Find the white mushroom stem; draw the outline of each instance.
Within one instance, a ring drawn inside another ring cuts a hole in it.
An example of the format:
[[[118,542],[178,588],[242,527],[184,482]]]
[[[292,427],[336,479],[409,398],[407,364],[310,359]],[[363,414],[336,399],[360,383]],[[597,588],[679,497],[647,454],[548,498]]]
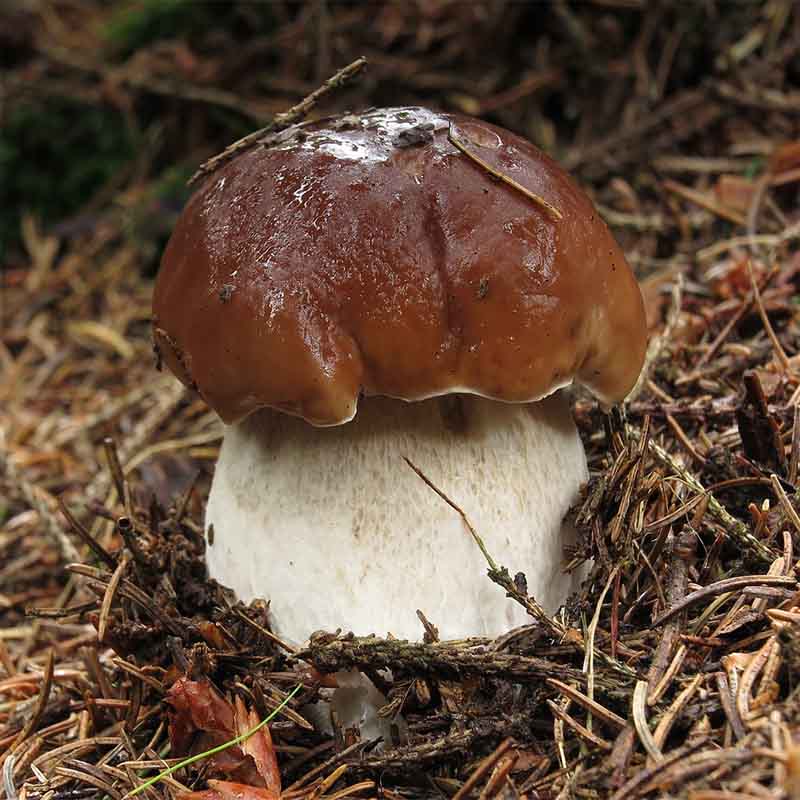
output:
[[[562,519],[588,476],[584,452],[565,400],[556,395],[532,405],[505,404],[473,396],[439,398],[413,403],[383,398],[365,398],[351,423],[331,428],[314,428],[302,420],[266,410],[226,429],[207,508],[207,529],[214,528],[206,554],[211,577],[232,588],[241,600],[267,597],[276,633],[300,644],[315,630],[341,628],[362,635],[373,633],[420,641],[424,632],[415,612],[419,608],[438,628],[442,639],[499,634],[531,619],[486,577],[487,563],[458,513],[435,493],[403,461],[407,456],[437,487],[462,508],[497,563],[526,574],[529,593],[552,613],[577,586],[577,578],[562,572],[563,547],[575,539]]]

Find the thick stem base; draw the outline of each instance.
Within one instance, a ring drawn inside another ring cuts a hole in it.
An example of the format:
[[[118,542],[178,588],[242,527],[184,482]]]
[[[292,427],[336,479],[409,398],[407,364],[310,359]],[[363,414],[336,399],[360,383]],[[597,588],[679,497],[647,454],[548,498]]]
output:
[[[548,611],[554,611],[577,585],[577,579],[561,572],[563,548],[573,534],[561,521],[587,475],[584,452],[565,401],[556,395],[533,405],[503,404],[472,396],[409,403],[383,398],[366,398],[352,422],[335,428],[314,428],[301,420],[270,411],[260,412],[226,430],[208,504],[206,526],[215,530],[206,552],[210,574],[246,601],[259,596],[269,598],[276,632],[299,643],[317,629],[342,629],[420,640],[424,631],[415,613],[418,608],[438,627],[442,639],[499,634],[531,619],[486,577],[486,561],[459,516],[406,465],[405,455],[465,513],[497,563],[526,574],[529,591]]]

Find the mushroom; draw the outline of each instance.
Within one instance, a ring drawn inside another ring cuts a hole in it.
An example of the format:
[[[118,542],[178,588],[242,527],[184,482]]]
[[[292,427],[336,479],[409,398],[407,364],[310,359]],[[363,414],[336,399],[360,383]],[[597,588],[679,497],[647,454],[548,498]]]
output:
[[[575,381],[587,386],[606,405],[622,400],[636,381],[645,355],[646,333],[641,293],[623,254],[585,194],[560,167],[526,140],[502,128],[465,116],[414,108],[381,109],[294,126],[269,144],[247,149],[206,177],[179,219],[165,252],[154,294],[154,340],[162,361],[186,384],[195,388],[227,425],[206,511],[208,572],[244,600],[267,595],[275,630],[290,641],[303,642],[314,630],[339,628],[419,640],[423,631],[415,613],[420,608],[446,638],[497,634],[527,620],[524,612],[486,579],[486,562],[456,507],[462,510],[496,561],[525,572],[529,592],[550,612],[564,602],[578,579],[562,572],[563,548],[575,535],[562,520],[588,476],[584,452],[562,389]]]

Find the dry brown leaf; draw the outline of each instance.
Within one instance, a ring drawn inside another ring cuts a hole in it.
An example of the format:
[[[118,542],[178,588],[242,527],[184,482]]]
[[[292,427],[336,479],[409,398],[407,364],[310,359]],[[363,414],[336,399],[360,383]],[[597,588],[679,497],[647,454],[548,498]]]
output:
[[[180,795],[181,800],[278,800],[279,795],[268,789],[261,787],[255,787],[245,784],[216,780],[208,780],[209,789],[191,792]]]
[[[244,741],[241,745],[243,752],[252,758],[266,788],[279,796],[281,789],[280,776],[277,759],[268,726],[265,725],[256,733]],[[260,720],[254,709],[248,712],[241,697],[237,696],[235,703],[236,734],[240,736],[258,725]]]
[[[715,193],[718,200],[721,204],[740,212],[747,213],[753,201],[753,197],[756,190],[756,184],[752,181],[739,175],[729,174],[722,174],[715,185]]]
[[[769,168],[771,173],[775,175],[800,167],[800,141],[792,141],[779,146],[774,150],[769,159]]]
[[[255,711],[247,710],[241,698],[237,697],[235,706],[220,695],[208,680],[194,681],[181,677],[169,690],[167,698],[173,710],[170,714],[170,740],[175,753],[198,753],[229,741],[253,729],[261,722]],[[276,795],[280,793],[280,774],[269,728],[265,726],[239,745],[229,747],[209,758],[209,774],[222,774],[249,788],[265,788]]]
[[[174,683],[167,693],[167,700],[174,710],[170,715],[170,739],[172,747],[176,752],[182,753],[187,751],[196,732],[201,731],[220,735],[223,742],[235,736],[235,727],[234,710],[231,704],[220,695],[207,680],[197,681],[181,678]]]

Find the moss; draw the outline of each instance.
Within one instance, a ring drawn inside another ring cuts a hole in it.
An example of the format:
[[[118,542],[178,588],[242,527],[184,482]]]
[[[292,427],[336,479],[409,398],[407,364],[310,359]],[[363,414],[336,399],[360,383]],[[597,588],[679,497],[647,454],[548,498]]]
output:
[[[763,173],[766,167],[766,160],[763,156],[757,155],[752,158],[743,170],[743,176],[751,180],[754,180]]]
[[[126,236],[138,252],[144,276],[153,277],[157,272],[159,260],[173,227],[184,204],[193,190],[186,184],[196,168],[185,163],[167,169],[151,184],[141,196],[138,203],[126,214],[124,229]]]
[[[42,101],[26,101],[10,109],[0,132],[0,182],[3,187],[3,201],[0,216],[0,257],[10,245],[18,241],[21,215],[27,212],[33,213],[46,224],[51,224],[79,210],[104,185],[134,157],[134,141],[119,113],[107,107],[90,105],[61,98],[48,98],[46,104]]]
[[[191,40],[216,29],[236,33],[238,28],[246,29],[251,33],[255,30],[261,33],[269,32],[274,24],[274,15],[268,3],[246,4],[246,14],[237,3],[203,3],[192,0],[139,0],[122,4],[106,25],[104,37],[117,56],[126,57],[138,49],[148,47],[156,40],[186,38]]]
[[[105,28],[105,38],[120,55],[127,55],[150,44],[155,40],[175,37],[191,31],[205,15],[206,4],[195,4],[193,8],[184,0],[143,0],[145,1],[123,5],[112,17]]]

